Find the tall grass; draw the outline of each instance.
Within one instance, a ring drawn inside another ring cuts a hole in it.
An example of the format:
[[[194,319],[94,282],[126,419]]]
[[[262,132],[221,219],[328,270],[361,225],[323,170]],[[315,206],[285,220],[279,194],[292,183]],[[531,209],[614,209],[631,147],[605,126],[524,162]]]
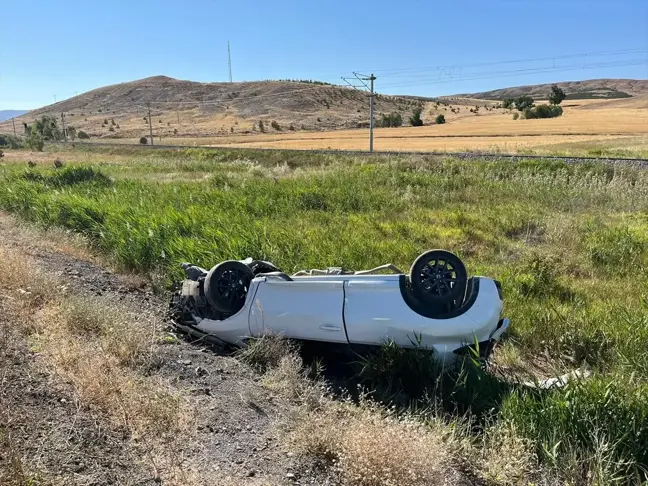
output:
[[[358,269],[389,262],[406,269],[425,248],[446,247],[460,254],[473,274],[486,274],[503,281],[506,315],[512,319],[517,353],[525,363],[535,363],[540,355],[559,371],[583,365],[593,369],[597,378],[581,387],[541,395],[497,388],[497,395],[488,393],[491,383],[479,389],[473,380],[456,389],[451,401],[458,412],[491,410],[529,439],[546,465],[585,461],[578,477],[587,482],[634,478],[647,464],[645,435],[630,437],[642,429],[648,404],[646,350],[648,339],[648,219],[648,173],[636,168],[598,164],[568,164],[538,159],[515,164],[508,161],[472,162],[417,156],[363,158],[344,156],[265,152],[208,152],[194,150],[127,156],[122,162],[51,170],[28,171],[14,165],[0,165],[0,207],[43,225],[69,228],[88,237],[96,248],[127,269],[162,271],[170,279],[180,277],[178,263],[188,260],[207,268],[220,260],[250,256],[270,260],[286,271],[332,265]],[[423,373],[414,366],[412,380],[405,383],[395,377],[383,386],[395,394],[419,386]],[[637,428],[608,427],[605,409],[627,420],[635,416]],[[595,442],[584,440],[585,429],[599,433]],[[551,412],[562,403],[569,403],[568,412]]]

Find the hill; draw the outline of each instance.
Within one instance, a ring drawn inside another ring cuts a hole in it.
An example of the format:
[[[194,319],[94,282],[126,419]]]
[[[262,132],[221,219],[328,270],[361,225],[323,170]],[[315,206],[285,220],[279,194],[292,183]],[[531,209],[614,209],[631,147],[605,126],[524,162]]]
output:
[[[13,117],[17,117],[23,114],[28,112],[28,110],[0,110],[0,121],[3,121],[11,119]]]
[[[648,80],[618,79],[595,79],[591,80],[551,83],[512,87],[477,93],[455,95],[459,97],[467,97],[481,99],[500,100],[527,95],[537,99],[546,99],[553,83],[564,90],[567,95],[567,99],[601,99],[626,98],[644,94],[648,94]]]
[[[263,121],[265,131],[325,130],[368,126],[369,98],[368,93],[350,88],[307,81],[265,81],[222,83],[206,83],[178,80],[161,75],[134,81],[103,87],[27,113],[18,121],[30,124],[39,116],[50,115],[60,119],[61,113],[65,113],[66,123],[87,132],[93,137],[120,138],[148,135],[148,105],[150,104],[154,135],[169,137],[176,135],[192,136],[219,135],[260,131],[259,121]],[[418,102],[402,97],[376,95],[375,106],[377,115],[399,111],[405,120]],[[270,128],[273,120],[280,129]]]

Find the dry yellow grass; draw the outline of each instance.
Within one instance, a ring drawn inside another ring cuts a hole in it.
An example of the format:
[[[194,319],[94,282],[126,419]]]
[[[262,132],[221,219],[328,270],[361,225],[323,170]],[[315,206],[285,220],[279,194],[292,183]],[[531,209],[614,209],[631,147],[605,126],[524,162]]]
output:
[[[132,326],[133,317],[116,306],[110,306],[98,300],[72,295],[57,278],[43,271],[21,251],[0,247],[0,293],[3,299],[10,302],[16,322],[29,337],[31,348],[38,353],[38,362],[48,374],[72,387],[80,404],[91,409],[99,416],[128,431],[130,436],[142,446],[142,451],[150,467],[172,484],[185,484],[185,473],[179,468],[172,444],[189,430],[191,422],[183,403],[183,397],[161,380],[145,376],[138,372],[139,367],[150,358],[156,323],[151,322],[148,331],[141,326]]]
[[[420,127],[380,128],[375,129],[375,149],[385,151],[472,151],[511,152],[536,150],[540,153],[551,153],[557,150],[585,150],[610,143],[612,147],[639,153],[648,149],[646,142],[648,135],[648,96],[617,100],[574,100],[563,102],[564,116],[553,119],[513,120],[513,111],[493,108],[488,112],[484,106],[493,106],[493,102],[468,99],[450,101],[451,107],[460,109],[458,113],[452,113],[449,107],[427,103],[423,117],[428,123],[439,114],[444,114],[448,123],[441,125],[432,124]],[[248,148],[366,150],[368,146],[368,129],[322,131],[275,131],[268,127],[266,133],[240,133],[251,130],[252,120],[237,119],[230,114],[219,114],[206,117],[196,112],[181,112],[186,119],[177,137],[165,133],[163,139],[155,138],[158,144],[202,146],[224,146]],[[108,140],[112,143],[138,143],[134,137]],[[143,121],[139,118],[121,121],[134,128]],[[478,115],[468,111],[476,105],[481,106]],[[227,130],[228,126],[236,127],[233,135]],[[187,136],[188,131],[198,136]],[[40,160],[40,156],[34,155],[35,161]]]

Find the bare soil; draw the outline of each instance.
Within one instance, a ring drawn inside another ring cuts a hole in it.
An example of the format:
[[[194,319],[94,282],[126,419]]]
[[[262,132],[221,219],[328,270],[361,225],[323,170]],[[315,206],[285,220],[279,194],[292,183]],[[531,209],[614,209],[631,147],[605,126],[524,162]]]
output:
[[[284,484],[331,484],[333,480],[307,465],[301,464],[279,443],[273,424],[283,416],[291,414],[290,405],[261,386],[259,375],[234,357],[219,354],[206,345],[177,338],[168,324],[166,298],[155,294],[144,280],[118,274],[97,263],[78,256],[79,252],[40,241],[37,232],[0,213],[0,245],[28,255],[37,265],[63,282],[76,294],[90,295],[139,314],[144,322],[153,319],[160,323],[160,344],[156,345],[154,361],[141,373],[163,378],[186,399],[193,417],[193,430],[187,440],[178,439],[174,449],[187,476],[186,484]],[[0,399],[1,414],[0,440],[9,441],[3,449],[15,451],[0,457],[0,476],[20,459],[26,475],[47,478],[42,484],[167,484],[147,462],[136,442],[126,431],[113,428],[94,415],[75,399],[73,391],[38,366],[38,351],[30,348],[27,338],[12,321],[16,318],[3,296],[4,305],[0,306],[3,339]]]

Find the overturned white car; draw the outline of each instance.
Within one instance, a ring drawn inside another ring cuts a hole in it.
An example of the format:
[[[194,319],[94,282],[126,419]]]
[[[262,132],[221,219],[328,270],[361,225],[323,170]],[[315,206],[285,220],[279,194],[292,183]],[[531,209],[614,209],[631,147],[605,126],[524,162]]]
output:
[[[493,347],[509,326],[509,320],[501,318],[503,303],[502,290],[498,281],[483,277],[468,277],[465,267],[458,257],[444,250],[431,250],[419,256],[412,265],[409,276],[389,264],[371,270],[351,272],[338,268],[304,271],[289,276],[268,262],[257,260],[225,261],[208,270],[184,263],[186,278],[172,300],[175,324],[184,331],[238,346],[245,345],[246,339],[270,333],[280,333],[292,339],[351,345],[379,346],[388,339],[404,347],[423,346],[436,353],[440,360],[448,362],[472,348],[478,349],[481,358],[487,358]],[[377,274],[389,269],[396,274]]]

